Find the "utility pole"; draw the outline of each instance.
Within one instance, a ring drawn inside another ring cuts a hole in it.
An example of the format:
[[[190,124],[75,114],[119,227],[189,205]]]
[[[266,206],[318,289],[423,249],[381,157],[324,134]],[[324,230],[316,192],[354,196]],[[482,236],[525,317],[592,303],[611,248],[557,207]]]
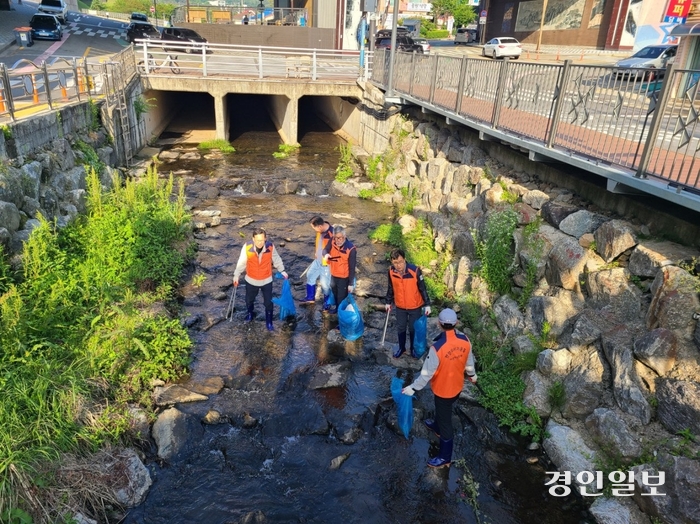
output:
[[[389,70],[388,87],[385,96],[390,97],[394,96],[394,88],[393,84],[394,74],[394,59],[396,55],[396,42],[398,21],[399,9],[399,0],[394,0],[393,11],[393,18],[391,40],[391,44],[389,64]]]
[[[538,38],[537,42],[536,51],[540,51],[541,42],[543,29],[548,2],[548,0],[543,0],[543,5],[540,25],[538,33]]]

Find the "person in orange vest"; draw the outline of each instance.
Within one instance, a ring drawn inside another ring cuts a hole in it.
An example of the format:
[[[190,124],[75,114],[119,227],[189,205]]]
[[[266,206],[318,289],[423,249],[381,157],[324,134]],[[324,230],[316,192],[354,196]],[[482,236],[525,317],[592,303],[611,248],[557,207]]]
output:
[[[345,227],[338,225],[333,226],[334,231],[333,240],[325,249],[323,258],[330,265],[331,283],[331,289],[334,295],[336,303],[336,307],[328,309],[328,313],[335,314],[337,311],[337,307],[354,289],[356,262],[356,247],[347,239]]]
[[[463,388],[465,375],[471,383],[476,384],[475,362],[468,337],[455,329],[458,317],[453,309],[445,309],[440,312],[438,319],[443,332],[434,342],[430,349],[419,376],[412,384],[403,388],[402,393],[410,396],[430,383],[434,395],[435,409],[435,419],[425,419],[424,424],[440,438],[439,455],[429,460],[427,466],[437,468],[450,465],[452,456],[454,430],[452,424],[452,407]]]
[[[266,326],[269,331],[274,331],[272,320],[273,314],[272,289],[273,275],[272,270],[273,266],[285,279],[289,278],[281,258],[274,246],[267,238],[266,232],[262,227],[253,231],[252,242],[246,242],[241,250],[233,277],[233,285],[238,287],[240,275],[245,271],[247,316],[244,321],[249,322],[255,318],[254,301],[260,291],[262,291],[266,318]]]
[[[315,240],[314,260],[307,271],[306,290],[306,296],[302,303],[311,304],[315,303],[316,287],[317,280],[320,280],[320,282],[324,297],[324,311],[330,308],[328,301],[331,289],[330,284],[331,277],[328,263],[324,258],[324,251],[332,243],[334,230],[330,223],[326,221],[320,216],[314,216],[310,221],[311,226],[316,233]]]
[[[391,265],[388,272],[388,288],[385,300],[387,315],[391,309],[391,304],[395,302],[398,337],[398,349],[393,353],[393,358],[399,358],[406,350],[406,336],[407,326],[409,327],[411,356],[418,358],[414,351],[414,324],[423,314],[430,315],[431,311],[429,298],[426,288],[421,269],[414,265],[406,262],[404,250],[395,249],[390,253]]]

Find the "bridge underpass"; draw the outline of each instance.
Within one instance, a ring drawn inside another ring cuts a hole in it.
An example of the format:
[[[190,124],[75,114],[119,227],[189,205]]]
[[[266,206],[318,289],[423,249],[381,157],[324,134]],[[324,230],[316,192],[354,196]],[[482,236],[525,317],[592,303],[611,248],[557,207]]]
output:
[[[184,114],[194,128],[195,123],[207,140],[215,138],[231,140],[231,131],[243,126],[270,121],[285,144],[296,144],[299,140],[300,123],[314,115],[329,126],[331,131],[345,137],[357,138],[359,134],[360,116],[356,105],[362,96],[362,89],[355,83],[340,83],[334,84],[290,81],[241,81],[214,79],[176,78],[143,78],[144,96],[154,107],[144,117],[147,136],[158,136],[177,119],[178,132],[182,132],[183,120],[179,115]],[[251,107],[253,118],[243,116]]]

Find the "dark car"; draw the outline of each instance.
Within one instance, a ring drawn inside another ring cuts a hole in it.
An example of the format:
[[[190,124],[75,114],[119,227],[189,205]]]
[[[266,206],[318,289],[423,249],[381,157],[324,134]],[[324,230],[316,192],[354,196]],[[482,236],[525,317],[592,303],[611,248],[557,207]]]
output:
[[[51,39],[59,41],[62,39],[62,27],[57,17],[49,14],[36,14],[32,16],[29,24],[32,30],[32,39]]]
[[[384,29],[377,31],[375,39],[391,37],[392,31],[391,29]],[[397,26],[397,35],[402,35],[409,36],[409,28],[402,26]]]
[[[137,39],[160,39],[161,35],[157,28],[150,23],[138,22],[132,22],[128,27],[126,33],[126,38],[129,43],[133,43]]]
[[[397,50],[407,52],[412,52],[414,53],[423,54],[424,50],[422,45],[415,43],[411,37],[397,33],[396,42]],[[391,49],[391,37],[381,37],[376,39],[375,44],[375,49]]]
[[[147,15],[143,13],[136,12],[132,12],[130,16],[130,20],[132,21],[149,23],[149,20]]]
[[[170,27],[162,29],[161,38],[162,40],[180,44],[192,44],[186,47],[180,46],[172,49],[175,51],[181,51],[184,49],[186,53],[201,52],[202,46],[206,44],[207,40],[193,30],[186,28]],[[207,52],[211,52],[211,50],[207,50]]]

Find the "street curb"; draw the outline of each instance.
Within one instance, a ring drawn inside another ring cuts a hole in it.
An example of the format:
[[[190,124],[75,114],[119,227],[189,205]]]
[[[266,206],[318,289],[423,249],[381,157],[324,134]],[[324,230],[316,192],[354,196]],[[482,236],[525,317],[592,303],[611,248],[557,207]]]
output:
[[[15,45],[15,42],[13,41],[9,41],[11,42],[4,43],[0,43],[0,53],[2,53],[8,49],[13,45]]]

